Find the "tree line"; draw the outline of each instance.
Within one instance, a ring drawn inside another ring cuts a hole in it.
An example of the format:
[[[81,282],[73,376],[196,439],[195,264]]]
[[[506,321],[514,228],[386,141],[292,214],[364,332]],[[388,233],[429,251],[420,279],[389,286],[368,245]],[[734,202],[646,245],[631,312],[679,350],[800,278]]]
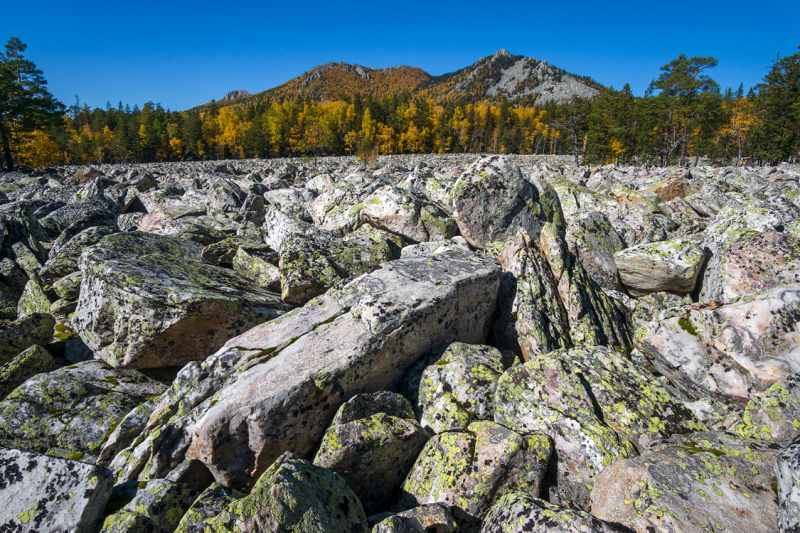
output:
[[[702,157],[714,162],[771,163],[800,160],[800,53],[773,61],[762,83],[745,93],[743,89],[723,91],[708,73],[718,64],[714,57],[680,57],[664,66],[643,97],[634,97],[628,84],[621,90],[603,89],[593,98],[537,106],[502,99],[478,102],[413,97],[407,90],[381,98],[342,94],[335,101],[320,103],[308,97],[286,98],[221,108],[214,104],[178,113],[148,101],[142,108],[119,105],[92,109],[78,102],[67,108],[48,93],[44,76],[23,54],[26,46],[13,37],[0,57],[0,135],[6,167],[23,164],[33,168],[53,165],[337,155],[356,154],[367,160],[382,154],[421,153],[483,153],[572,154],[578,164],[613,163],[688,164]]]

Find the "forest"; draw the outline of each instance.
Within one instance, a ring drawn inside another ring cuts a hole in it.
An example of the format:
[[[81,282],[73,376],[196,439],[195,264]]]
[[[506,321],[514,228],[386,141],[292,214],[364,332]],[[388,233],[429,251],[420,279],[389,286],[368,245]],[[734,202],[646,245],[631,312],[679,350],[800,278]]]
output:
[[[26,46],[13,37],[0,57],[0,135],[3,145],[2,160],[6,167],[24,165],[33,168],[71,164],[353,155],[369,161],[379,154],[422,153],[479,153],[572,154],[577,164],[635,163],[640,164],[692,164],[703,158],[711,163],[760,164],[800,160],[800,52],[774,60],[767,68],[763,82],[745,93],[743,87],[722,91],[709,73],[718,63],[714,57],[680,57],[663,66],[643,97],[633,95],[629,84],[618,90],[603,87],[596,97],[537,106],[502,98],[478,101],[415,97],[406,90],[380,98],[341,93],[335,100],[320,102],[302,94],[244,105],[219,106],[215,103],[185,111],[172,111],[149,101],[141,107],[120,104],[91,109],[78,101],[67,108],[48,93],[44,75],[24,54]]]

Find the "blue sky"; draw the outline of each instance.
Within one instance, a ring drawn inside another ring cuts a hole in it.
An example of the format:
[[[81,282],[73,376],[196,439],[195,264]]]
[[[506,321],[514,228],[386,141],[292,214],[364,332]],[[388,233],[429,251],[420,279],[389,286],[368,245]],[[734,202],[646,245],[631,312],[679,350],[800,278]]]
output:
[[[172,1],[127,3],[119,2],[57,2],[33,0],[7,3],[0,21],[0,38],[4,43],[14,35],[28,45],[28,57],[44,70],[51,92],[69,106],[77,96],[91,107],[122,103],[160,102],[163,106],[180,110],[201,104],[237,88],[255,92],[273,87],[323,62],[342,61],[380,68],[404,64],[418,66],[435,75],[460,69],[499,49],[544,60],[571,72],[592,77],[602,84],[619,88],[629,81],[635,94],[642,94],[661,66],[681,54],[718,57],[720,66],[708,72],[723,88],[744,83],[746,89],[760,82],[777,53],[792,55],[800,44],[800,1],[722,2],[683,1],[591,2],[460,2],[449,4],[430,2],[270,2]]]

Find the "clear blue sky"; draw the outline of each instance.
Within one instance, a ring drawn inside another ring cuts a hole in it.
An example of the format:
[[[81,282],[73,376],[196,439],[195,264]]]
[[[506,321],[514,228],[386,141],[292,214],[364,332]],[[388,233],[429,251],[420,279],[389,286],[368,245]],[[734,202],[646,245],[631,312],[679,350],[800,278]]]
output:
[[[253,3],[245,1],[77,2],[24,0],[6,2],[0,20],[0,38],[4,43],[14,35],[28,45],[28,57],[43,69],[52,93],[69,106],[77,93],[91,107],[122,103],[158,102],[177,111],[220,98],[231,89],[246,89],[252,93],[271,88],[323,62],[342,61],[380,68],[404,64],[418,66],[435,75],[460,69],[503,47],[513,54],[531,56],[618,89],[629,81],[635,94],[642,94],[661,66],[681,54],[718,57],[720,65],[708,73],[724,87],[752,86],[760,82],[777,53],[792,55],[800,44],[800,2],[763,0],[759,2],[728,1],[544,2],[456,2],[451,5],[435,2],[331,2],[290,1]]]

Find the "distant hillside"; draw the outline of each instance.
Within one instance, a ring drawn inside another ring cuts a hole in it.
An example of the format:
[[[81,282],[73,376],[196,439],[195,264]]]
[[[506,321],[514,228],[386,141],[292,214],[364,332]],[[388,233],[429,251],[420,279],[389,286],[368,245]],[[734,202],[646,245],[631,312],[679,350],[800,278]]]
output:
[[[405,90],[416,96],[441,100],[454,100],[460,98],[476,101],[504,98],[513,99],[525,98],[537,104],[568,101],[573,95],[588,97],[597,94],[601,86],[587,77],[574,75],[538,59],[512,55],[503,49],[490,56],[482,58],[471,66],[440,76],[433,76],[419,68],[406,66],[378,69],[352,64],[331,62],[316,67],[277,87],[248,96],[245,91],[235,91],[216,104],[221,107],[228,105],[251,105],[277,99],[293,99],[309,97],[319,102],[335,101],[344,95],[351,96],[357,93],[375,98],[382,98]]]

